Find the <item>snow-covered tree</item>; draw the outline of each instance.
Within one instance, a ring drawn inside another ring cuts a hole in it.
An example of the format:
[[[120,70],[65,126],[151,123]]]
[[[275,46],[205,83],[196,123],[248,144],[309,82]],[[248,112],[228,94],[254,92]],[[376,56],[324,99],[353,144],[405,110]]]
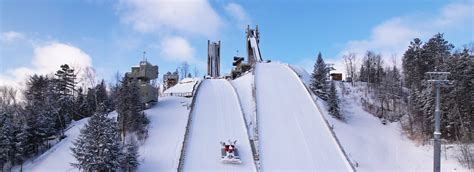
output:
[[[340,111],[340,106],[339,108],[340,101],[337,95],[337,89],[336,91],[335,81],[331,81],[331,82],[328,94],[329,94],[328,99],[328,110],[330,114],[331,115],[336,118],[340,120],[342,120],[344,119]]]
[[[20,131],[16,134],[15,139],[15,152],[14,157],[15,161],[19,163],[20,165],[20,171],[22,171],[23,163],[29,156],[33,150],[34,149],[33,146],[34,146],[31,142],[30,138],[31,138],[28,127],[24,126],[26,127],[22,127]]]
[[[132,142],[128,144],[124,147],[124,149],[122,167],[122,169],[126,172],[131,172],[135,171],[139,164],[138,159],[139,156],[138,151],[138,147],[136,143],[137,142]]]
[[[420,63],[422,59],[421,55],[422,49],[422,42],[419,38],[415,38],[410,44],[408,48],[404,54],[402,60],[402,65],[406,86],[409,88],[416,87],[414,88],[419,88],[424,74],[420,73],[419,70],[420,70],[418,66]]]
[[[122,134],[122,139],[126,138],[125,137],[127,132],[133,132],[137,131],[141,122],[139,116],[144,115],[141,113],[143,106],[140,101],[139,88],[136,80],[126,77],[123,78],[122,84],[119,90],[118,100],[116,105],[118,114],[118,124],[120,131]]]
[[[310,87],[316,95],[325,100],[327,99],[326,88],[326,79],[328,71],[325,63],[320,52],[319,51],[316,62],[314,65],[314,67],[313,72],[311,76],[311,80]]]
[[[55,75],[56,77],[57,75],[56,87],[57,91],[62,95],[70,95],[70,96],[74,95],[75,89],[76,91],[75,87],[76,81],[75,82],[76,76],[74,73],[74,69],[72,68],[67,64],[64,64],[60,66],[62,68],[56,72]]]
[[[96,112],[80,132],[79,138],[74,143],[74,147],[71,148],[74,156],[78,162],[71,164],[75,167],[85,171],[117,171],[120,167],[121,158],[122,158],[121,150],[116,123],[113,120],[106,117],[107,113],[105,105],[101,104]]]
[[[12,123],[10,115],[4,114],[0,114],[0,165],[0,169],[3,169],[5,163],[10,162],[12,161],[14,150],[14,136]]]

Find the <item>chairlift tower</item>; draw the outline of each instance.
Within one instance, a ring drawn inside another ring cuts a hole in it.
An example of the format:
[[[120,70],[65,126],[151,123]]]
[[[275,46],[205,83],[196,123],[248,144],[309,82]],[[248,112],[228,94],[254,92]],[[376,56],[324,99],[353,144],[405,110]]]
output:
[[[429,76],[428,82],[434,83],[436,88],[436,98],[435,117],[435,121],[434,142],[434,152],[433,171],[436,172],[440,172],[440,168],[441,164],[440,165],[441,149],[441,144],[440,117],[440,88],[441,86],[445,86],[450,82],[447,78],[450,73],[448,72],[427,72],[425,73]]]

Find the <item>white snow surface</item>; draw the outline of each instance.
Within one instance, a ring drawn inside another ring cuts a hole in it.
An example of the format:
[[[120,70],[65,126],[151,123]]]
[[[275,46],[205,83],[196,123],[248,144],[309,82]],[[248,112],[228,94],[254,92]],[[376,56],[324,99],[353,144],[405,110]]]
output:
[[[174,86],[164,91],[165,94],[170,93],[188,93],[193,91],[193,88],[196,83],[196,82],[200,82],[201,79],[199,78],[184,78],[184,79],[180,81]]]
[[[261,168],[264,171],[352,171],[352,170],[344,155],[338,146],[322,116],[317,109],[312,99],[296,74],[287,65],[272,63],[258,63],[256,70],[257,112],[260,147],[259,145]]]
[[[85,126],[90,118],[88,117],[78,121],[74,121],[70,124],[71,128],[70,128],[64,133],[67,137],[56,144],[44,153],[38,157],[30,161],[26,162],[23,167],[23,171],[34,172],[38,172],[73,171],[80,171],[69,164],[77,162],[74,157],[70,148],[73,147],[73,142],[78,138],[80,134],[80,130]],[[116,118],[118,114],[114,111],[110,113],[109,112],[108,117],[111,118]],[[16,166],[12,171],[20,171],[19,166]]]
[[[80,171],[69,164],[77,162],[76,161],[72,154],[70,149],[73,145],[73,141],[77,139],[80,133],[80,129],[86,124],[89,118],[85,118],[78,121],[72,122],[73,127],[72,127],[64,133],[67,137],[60,142],[55,145],[44,153],[32,161],[24,164],[23,169],[25,171],[39,172],[56,171]],[[15,171],[19,171],[19,168],[14,170]]]
[[[334,127],[334,131],[342,146],[353,163],[357,163],[358,167],[356,167],[356,171],[387,171],[392,172],[399,171],[407,172],[417,171],[432,171],[433,161],[433,152],[432,145],[423,146],[416,144],[402,133],[399,123],[390,123],[383,125],[380,120],[362,109],[360,99],[363,95],[355,91],[356,89],[352,87],[346,82],[346,88],[351,90],[349,95],[342,96],[338,87],[338,95],[341,100],[341,112],[344,114],[346,122],[342,122],[330,116],[327,112],[327,107],[325,102],[320,99],[317,102],[329,123]],[[442,150],[441,171],[469,171],[458,164],[453,154],[453,149],[448,149],[447,155],[443,145]],[[309,80],[303,78],[309,78],[310,74],[303,70],[296,70],[308,86]],[[338,82],[335,86],[339,86]]]
[[[255,171],[256,169],[254,164],[250,145],[240,105],[239,100],[231,85],[227,80],[219,79],[209,79],[202,82],[196,98],[196,103],[191,116],[191,121],[187,144],[185,150],[183,171]],[[222,147],[220,142],[230,140],[237,140],[237,144],[242,164],[225,164],[220,161]]]
[[[248,73],[236,79],[231,81],[231,82],[235,89],[238,94],[239,99],[241,104],[248,130],[249,130],[249,134],[252,139],[255,135],[255,133],[254,129],[256,129],[255,112],[255,108],[256,108],[254,100],[252,94],[252,86],[254,81],[254,77],[252,73]]]
[[[178,167],[180,155],[189,113],[187,106],[191,103],[191,98],[169,96],[168,97],[164,97],[155,105],[150,109],[146,110],[145,112],[150,121],[149,128],[148,138],[143,145],[139,149],[140,159],[140,164],[137,171],[176,171]]]

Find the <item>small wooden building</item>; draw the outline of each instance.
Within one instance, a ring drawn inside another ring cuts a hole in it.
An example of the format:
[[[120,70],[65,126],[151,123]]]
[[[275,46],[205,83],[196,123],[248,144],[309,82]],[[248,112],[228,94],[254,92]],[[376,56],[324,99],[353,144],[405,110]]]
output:
[[[342,80],[342,73],[331,73],[330,76],[331,76],[331,80],[340,81]]]

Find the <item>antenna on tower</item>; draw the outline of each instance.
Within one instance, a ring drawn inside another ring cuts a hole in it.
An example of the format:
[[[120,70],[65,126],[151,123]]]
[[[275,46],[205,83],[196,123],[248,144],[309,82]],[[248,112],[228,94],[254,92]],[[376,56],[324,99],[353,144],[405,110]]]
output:
[[[146,56],[145,58],[146,51],[143,51],[143,61],[147,61]]]

